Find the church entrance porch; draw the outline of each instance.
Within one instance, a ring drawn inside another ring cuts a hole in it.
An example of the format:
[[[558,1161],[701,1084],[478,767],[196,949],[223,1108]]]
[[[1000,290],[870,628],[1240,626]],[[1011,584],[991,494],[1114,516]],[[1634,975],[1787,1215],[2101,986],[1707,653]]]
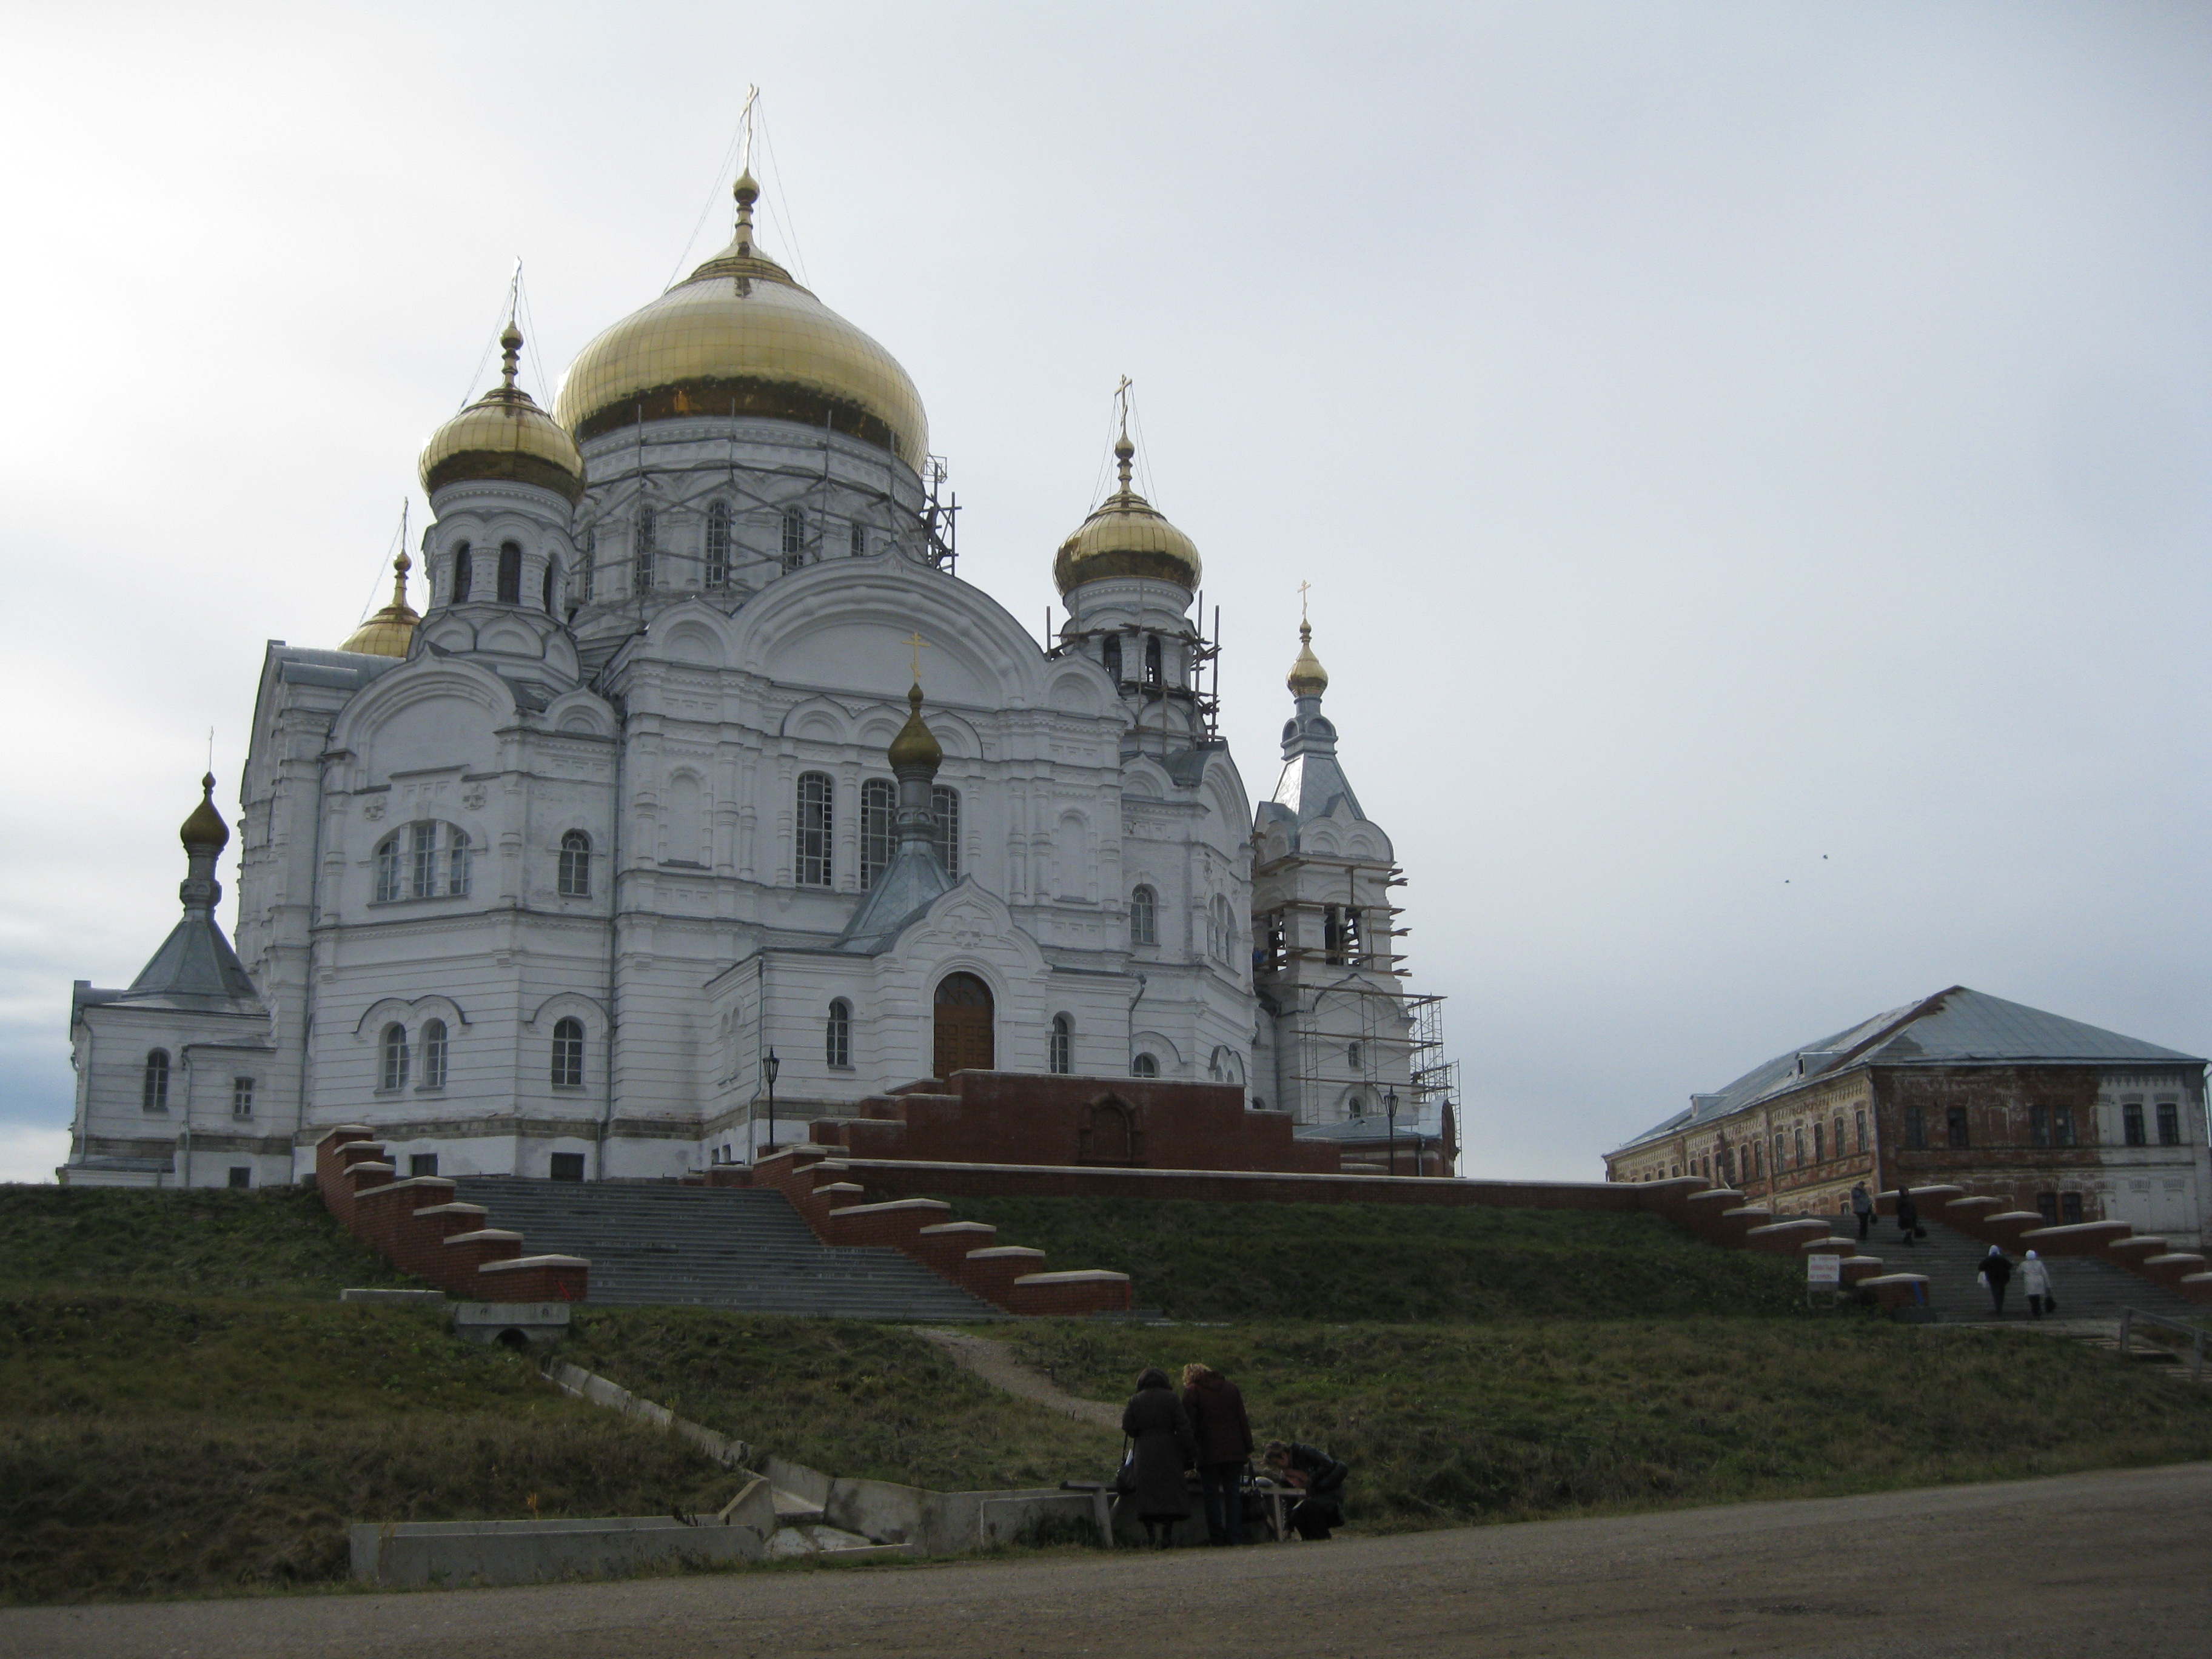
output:
[[[977,976],[963,972],[949,975],[937,985],[934,998],[933,1075],[941,1081],[963,1070],[991,1071],[994,1066],[994,1006],[989,987]]]

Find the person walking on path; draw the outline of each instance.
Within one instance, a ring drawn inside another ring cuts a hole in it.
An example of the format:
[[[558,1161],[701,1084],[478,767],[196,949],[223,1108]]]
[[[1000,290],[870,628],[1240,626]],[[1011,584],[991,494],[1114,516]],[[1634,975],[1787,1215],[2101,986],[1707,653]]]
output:
[[[2051,1302],[2048,1267],[2033,1249],[2027,1252],[2020,1270],[2032,1317],[2040,1319]]]
[[[1148,1545],[1169,1547],[1176,1524],[1188,1517],[1190,1507],[1185,1473],[1198,1459],[1198,1449],[1186,1413],[1164,1371],[1151,1366],[1138,1377],[1137,1390],[1125,1407],[1121,1426],[1131,1441],[1133,1489],[1128,1495],[1146,1530]]]
[[[1873,1201],[1864,1182],[1856,1183],[1850,1193],[1850,1207],[1856,1219],[1858,1240],[1863,1243],[1868,1237],[1874,1211]]]
[[[1243,1524],[1242,1476],[1255,1444],[1241,1393],[1233,1382],[1203,1364],[1193,1363],[1184,1365],[1182,1404],[1198,1447],[1197,1462],[1210,1544],[1219,1547],[1240,1544]]]
[[[2008,1285],[2014,1270],[2013,1265],[2000,1247],[1993,1244],[1980,1265],[1977,1279],[1990,1291],[1995,1316],[2002,1319]]]
[[[1906,1248],[1913,1245],[1918,1224],[1918,1210],[1909,1188],[1899,1185],[1895,1206],[1895,1213],[1900,1231],[1902,1243]]]

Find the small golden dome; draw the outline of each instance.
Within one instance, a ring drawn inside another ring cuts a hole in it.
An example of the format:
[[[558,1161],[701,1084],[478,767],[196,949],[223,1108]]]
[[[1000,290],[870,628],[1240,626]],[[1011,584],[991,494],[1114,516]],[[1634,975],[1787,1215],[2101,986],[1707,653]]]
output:
[[[738,222],[732,243],[666,293],[592,339],[571,365],[556,400],[555,415],[579,441],[634,422],[690,416],[764,416],[833,429],[885,449],[919,471],[927,456],[927,421],[918,392],[901,365],[877,342],[829,308],[756,246],[751,216],[759,188],[748,173],[737,180]]]
[[[1302,620],[1300,626],[1301,649],[1286,678],[1286,684],[1295,697],[1320,696],[1328,685],[1328,675],[1310,648],[1311,629],[1310,623]]]
[[[1082,583],[1109,577],[1141,577],[1170,581],[1194,592],[1202,574],[1202,562],[1194,543],[1132,489],[1131,476],[1134,447],[1124,431],[1115,446],[1121,487],[1088,516],[1082,526],[1061,544],[1053,565],[1055,581],[1063,596]]]
[[[392,602],[368,618],[338,648],[343,651],[404,659],[408,656],[419,617],[406,603],[405,585],[410,562],[404,550],[394,560],[395,584]]]
[[[212,804],[212,792],[216,781],[211,772],[203,778],[204,798],[180,826],[179,839],[188,853],[204,850],[220,853],[230,838],[228,825]]]
[[[434,434],[420,456],[419,477],[428,495],[452,483],[476,480],[510,480],[549,489],[574,503],[583,490],[583,459],[569,434],[515,385],[519,352],[523,337],[511,320],[501,337],[504,356],[503,382],[448,421]]]
[[[910,712],[908,719],[888,747],[888,757],[896,773],[910,769],[925,769],[933,776],[943,761],[942,747],[922,718],[923,693],[917,682],[908,692]]]

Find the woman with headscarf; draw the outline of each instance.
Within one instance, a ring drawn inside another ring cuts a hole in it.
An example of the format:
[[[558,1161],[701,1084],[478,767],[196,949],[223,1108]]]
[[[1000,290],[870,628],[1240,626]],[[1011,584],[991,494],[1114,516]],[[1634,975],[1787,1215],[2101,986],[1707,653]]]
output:
[[[1996,1316],[2002,1318],[2008,1284],[2014,1270],[2013,1265],[1999,1246],[1992,1244],[1987,1255],[1979,1265],[1978,1279],[1988,1290],[1992,1298],[1993,1310]]]
[[[2033,1317],[2040,1319],[2051,1303],[2048,1267],[2035,1250],[2029,1249],[2019,1270]]]
[[[1131,1443],[1130,1462],[1133,1488],[1127,1495],[1145,1528],[1148,1546],[1169,1547],[1176,1524],[1188,1517],[1190,1507],[1185,1472],[1196,1462],[1198,1448],[1186,1413],[1164,1371],[1152,1366],[1139,1376],[1136,1392],[1126,1405],[1121,1425]]]
[[[1900,1243],[1907,1248],[1913,1245],[1918,1224],[1918,1207],[1909,1188],[1900,1184],[1895,1202],[1894,1212],[1900,1231]]]

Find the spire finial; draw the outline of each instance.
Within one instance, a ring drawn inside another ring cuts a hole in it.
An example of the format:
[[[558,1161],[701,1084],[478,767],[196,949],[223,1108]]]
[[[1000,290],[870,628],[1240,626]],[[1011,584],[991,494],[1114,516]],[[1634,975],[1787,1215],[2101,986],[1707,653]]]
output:
[[[1113,450],[1117,459],[1121,492],[1127,495],[1131,489],[1134,447],[1128,434],[1129,394],[1133,383],[1126,374],[1120,378],[1115,394],[1119,422],[1119,434]]]
[[[519,365],[519,355],[524,338],[511,315],[500,337],[503,356],[502,379],[504,390],[511,393],[515,390]]]
[[[758,198],[761,189],[748,169],[740,173],[733,186],[733,193],[737,204],[736,237],[737,251],[740,256],[751,256],[754,252],[753,204]]]
[[[406,605],[406,585],[408,574],[411,568],[411,561],[404,548],[394,559],[393,565],[395,583],[392,603],[394,609],[404,609]]]
[[[1310,583],[1301,582],[1299,588],[1301,596],[1300,650],[1286,678],[1287,687],[1297,698],[1318,697],[1326,690],[1328,682],[1328,673],[1311,650],[1312,629],[1307,612],[1307,599]]]

